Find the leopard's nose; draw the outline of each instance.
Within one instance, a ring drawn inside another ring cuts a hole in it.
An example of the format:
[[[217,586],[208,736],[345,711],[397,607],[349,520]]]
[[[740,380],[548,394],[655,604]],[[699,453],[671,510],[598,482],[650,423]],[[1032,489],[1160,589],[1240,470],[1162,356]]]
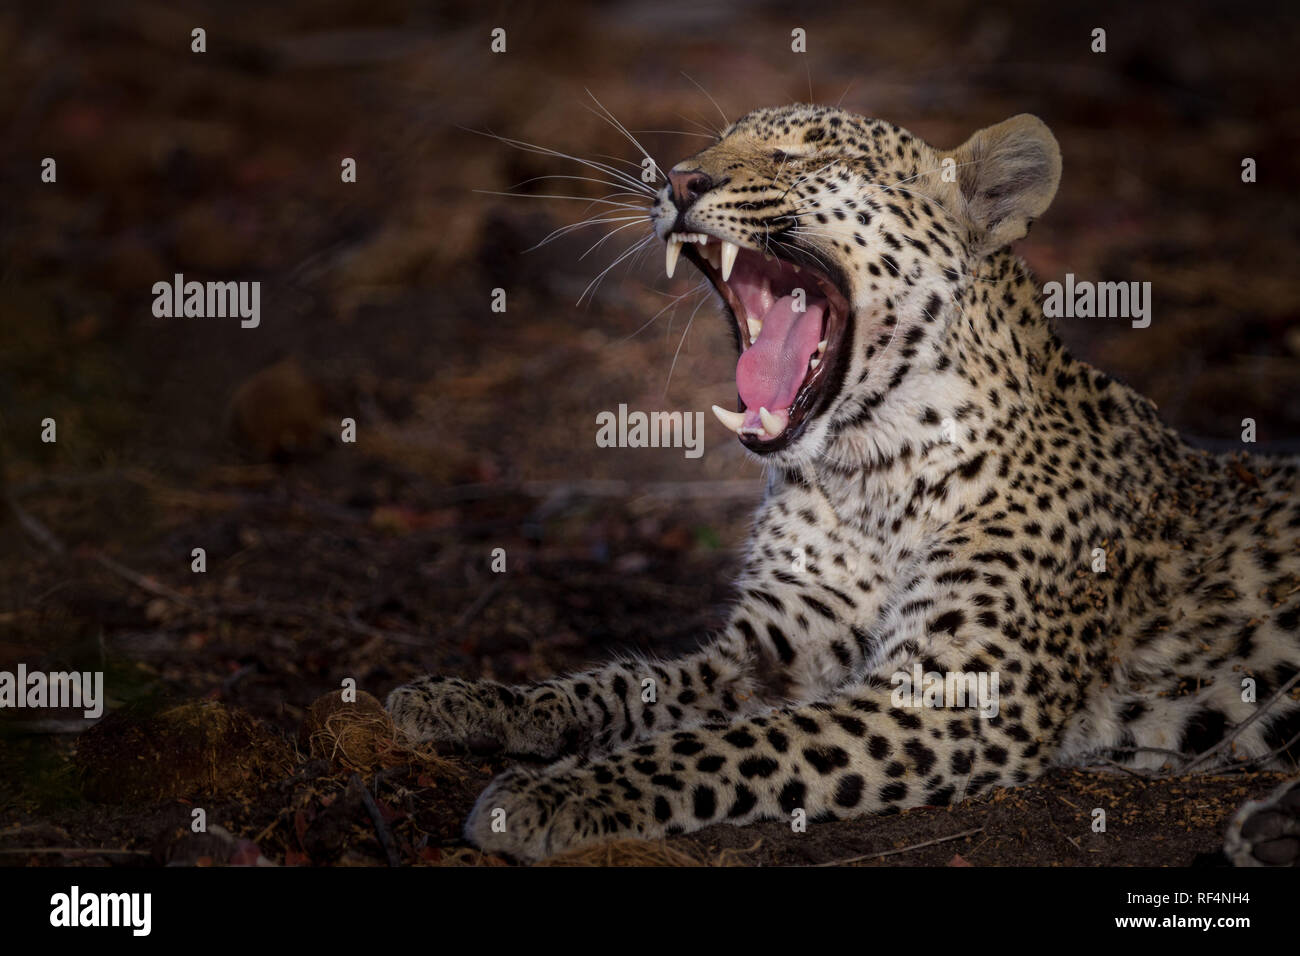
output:
[[[712,188],[714,184],[711,178],[699,169],[682,171],[674,170],[669,172],[668,177],[674,202],[679,210],[684,210],[694,203],[698,197]]]

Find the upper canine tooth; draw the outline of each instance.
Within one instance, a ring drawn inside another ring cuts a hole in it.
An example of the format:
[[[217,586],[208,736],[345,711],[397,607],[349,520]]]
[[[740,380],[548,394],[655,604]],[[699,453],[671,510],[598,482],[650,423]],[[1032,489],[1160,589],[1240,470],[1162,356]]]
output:
[[[681,249],[681,243],[676,236],[669,236],[666,245],[666,270],[668,278],[672,278],[674,273]]]
[[[828,340],[822,340],[817,344],[816,353],[819,354],[824,351],[828,344]]]
[[[715,404],[711,406],[712,411],[723,425],[730,430],[738,433],[745,419],[744,413],[726,410]]]
[[[750,335],[751,344],[757,341],[762,329],[762,321],[751,317],[747,317],[747,324]]]
[[[732,271],[740,248],[734,243],[725,240],[722,242],[721,255],[721,273],[723,281],[728,281]]]

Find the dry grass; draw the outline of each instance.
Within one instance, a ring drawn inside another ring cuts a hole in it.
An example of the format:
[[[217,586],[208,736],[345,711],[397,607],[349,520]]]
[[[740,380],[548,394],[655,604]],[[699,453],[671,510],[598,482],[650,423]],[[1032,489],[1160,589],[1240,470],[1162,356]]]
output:
[[[663,843],[638,840],[617,840],[581,848],[554,856],[539,862],[535,866],[568,867],[697,867],[711,865],[677,848],[672,848]]]
[[[417,764],[427,773],[442,776],[450,775],[463,776],[464,771],[458,764],[440,757],[432,749],[420,747],[401,739],[391,719],[379,701],[365,691],[357,691],[355,702],[343,702],[338,691],[320,696],[312,705],[300,728],[299,739],[313,757],[327,760],[338,769],[368,774],[379,768]]]

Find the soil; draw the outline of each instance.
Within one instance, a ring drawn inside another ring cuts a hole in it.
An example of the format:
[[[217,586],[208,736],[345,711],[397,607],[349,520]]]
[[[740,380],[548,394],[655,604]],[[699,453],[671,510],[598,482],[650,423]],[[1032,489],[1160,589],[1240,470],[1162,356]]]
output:
[[[1244,418],[1255,421],[1260,449],[1300,448],[1299,131],[1290,75],[1300,23],[1294,8],[1130,5],[1107,14],[1108,53],[1088,52],[1094,16],[1014,2],[997,10],[946,2],[904,4],[877,30],[857,5],[800,5],[811,52],[789,52],[790,18],[773,3],[745,7],[742,31],[727,5],[579,3],[488,17],[474,4],[323,0],[293,11],[259,4],[15,2],[0,11],[0,123],[13,147],[0,160],[6,198],[0,241],[0,668],[104,670],[111,715],[92,731],[79,713],[0,715],[0,862],[40,865],[491,863],[459,839],[474,797],[505,762],[381,749],[360,763],[317,750],[300,729],[314,701],[351,683],[377,698],[424,671],[525,683],[630,652],[670,655],[694,648],[722,619],[762,474],[710,417],[701,458],[676,449],[597,449],[594,416],[605,409],[706,409],[734,392],[732,340],[710,303],[698,309],[685,271],[666,281],[657,250],[618,265],[580,306],[574,300],[637,233],[631,228],[582,258],[604,232],[588,229],[528,251],[587,207],[541,194],[604,195],[589,183],[531,178],[581,172],[572,162],[516,150],[475,130],[638,165],[639,152],[593,112],[587,89],[667,165],[698,148],[718,109],[727,113],[809,97],[888,118],[943,146],[1022,110],[1043,115],[1062,143],[1062,191],[1020,250],[1039,276],[1152,282],[1153,324],[1063,319],[1060,332],[1076,352],[1154,398],[1167,420],[1211,447],[1239,447]],[[1232,810],[1276,785],[1274,774],[1141,779],[1120,772],[1057,771],[1029,786],[956,806],[848,822],[719,827],[593,861],[795,865],[855,860],[865,865],[1213,865]],[[261,320],[155,318],[150,288],[173,277],[262,281]],[[235,738],[168,734],[199,703]],[[205,774],[203,760],[234,748],[233,773]],[[508,30],[508,53],[488,51],[498,18]],[[58,159],[57,184],[38,181],[43,157]],[[190,53],[190,30],[205,26],[209,52]],[[340,182],[342,158],[357,158],[357,182]],[[1258,182],[1242,183],[1242,157],[1258,160]],[[210,834],[190,833],[195,808],[204,810]],[[57,422],[57,443],[41,441],[44,419]],[[128,786],[104,789],[118,767]]]

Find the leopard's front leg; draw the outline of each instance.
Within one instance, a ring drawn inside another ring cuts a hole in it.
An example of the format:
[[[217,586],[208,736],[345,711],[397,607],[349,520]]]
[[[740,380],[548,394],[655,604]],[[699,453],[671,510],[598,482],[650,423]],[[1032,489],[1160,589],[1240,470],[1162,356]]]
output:
[[[748,564],[736,583],[741,596],[722,634],[706,649],[673,662],[625,661],[529,687],[429,676],[393,691],[387,706],[398,728],[418,741],[547,757],[624,746],[657,733],[711,721],[724,722],[783,702],[816,699],[864,667],[868,651],[864,629],[843,627],[844,620],[873,621],[886,591],[878,569],[889,564],[879,542],[857,537],[840,528],[834,549],[820,543],[819,524],[836,520],[826,504],[810,492],[789,488],[772,493],[757,518]]]
[[[423,677],[390,693],[386,706],[398,729],[415,741],[479,750],[498,750],[549,758],[622,746],[666,730],[728,720],[765,709],[782,700],[807,700],[827,692],[862,662],[866,649],[861,635],[842,640],[834,615],[850,610],[842,605],[843,595],[812,583],[800,587],[741,579],[752,602],[736,608],[722,636],[698,653],[670,661],[625,661],[527,687],[436,676]]]
[[[593,760],[572,757],[543,770],[514,769],[498,777],[481,796],[466,823],[466,838],[484,850],[528,862],[610,837],[656,838],[721,822],[742,824],[761,819],[785,818],[802,809],[807,818],[855,816],[895,808],[946,804],[990,787],[1022,782],[1039,772],[1043,756],[1024,732],[1025,707],[987,720],[977,712],[892,706],[889,690],[860,685],[829,701],[712,726],[658,735],[646,743]]]
[[[553,758],[562,754],[598,750],[640,739],[659,730],[706,720],[725,720],[758,706],[754,696],[749,651],[744,641],[727,635],[706,649],[675,661],[625,661],[527,687],[443,677],[424,677],[391,692],[386,705],[398,729],[415,741],[487,751],[502,749],[509,753]]]

